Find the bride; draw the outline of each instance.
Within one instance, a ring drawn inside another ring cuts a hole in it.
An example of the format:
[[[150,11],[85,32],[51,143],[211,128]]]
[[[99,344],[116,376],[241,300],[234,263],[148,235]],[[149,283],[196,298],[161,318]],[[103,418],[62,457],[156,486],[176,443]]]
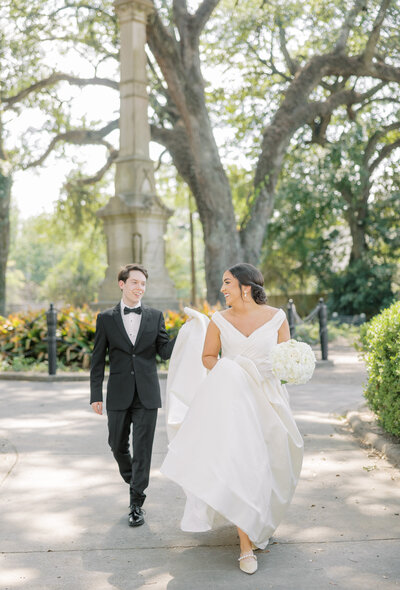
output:
[[[190,309],[186,312],[193,317],[180,331],[171,361],[167,387],[167,420],[171,441],[161,472],[184,488],[187,500],[181,524],[182,530],[196,532],[210,530],[222,517],[237,526],[240,543],[239,568],[250,575],[257,570],[257,559],[253,551],[257,548],[265,548],[290,503],[300,474],[303,452],[303,442],[291,412],[286,389],[272,373],[268,354],[275,345],[290,338],[289,328],[284,311],[267,305],[262,273],[250,264],[239,263],[224,272],[221,290],[228,306],[226,310],[214,313],[210,322],[201,314]]]

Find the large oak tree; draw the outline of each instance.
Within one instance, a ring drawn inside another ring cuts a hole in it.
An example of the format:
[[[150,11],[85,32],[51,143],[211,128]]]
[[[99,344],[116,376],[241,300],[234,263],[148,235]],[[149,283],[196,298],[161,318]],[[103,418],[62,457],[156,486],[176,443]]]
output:
[[[356,0],[350,5],[339,0],[323,3],[298,0],[281,5],[277,0],[261,5],[248,0],[240,3],[204,0],[192,11],[185,0],[155,3],[147,28],[151,89],[152,123],[152,139],[165,147],[182,178],[186,181],[195,198],[204,233],[206,278],[209,302],[213,302],[218,298],[221,274],[231,263],[243,259],[258,264],[269,220],[273,212],[277,182],[285,157],[298,132],[308,127],[311,142],[324,143],[335,111],[346,109],[349,117],[354,116],[354,108],[374,99],[396,100],[400,78],[398,38],[399,7],[389,0]],[[39,36],[38,23],[46,19],[48,41],[79,44],[91,48],[96,66],[93,76],[81,81],[70,72],[52,72],[2,96],[6,108],[51,88],[55,96],[60,83],[111,85],[117,81],[97,76],[97,66],[104,61],[117,59],[116,25],[111,3],[105,0],[96,2],[59,2],[31,3],[36,8],[31,29]],[[242,139],[242,152],[254,163],[253,185],[246,202],[247,214],[239,225],[232,199],[232,192],[226,172],[226,159],[215,131],[228,120],[237,132],[234,141]],[[108,151],[108,161],[91,180],[99,177],[112,162],[116,152],[106,137],[117,125],[117,120],[109,120],[94,129],[64,124],[56,128],[47,148],[29,163],[41,164],[49,152],[63,142],[102,143]],[[215,81],[207,83],[210,66],[236,70],[245,88],[222,87]],[[66,15],[80,26],[62,36],[60,28]]]

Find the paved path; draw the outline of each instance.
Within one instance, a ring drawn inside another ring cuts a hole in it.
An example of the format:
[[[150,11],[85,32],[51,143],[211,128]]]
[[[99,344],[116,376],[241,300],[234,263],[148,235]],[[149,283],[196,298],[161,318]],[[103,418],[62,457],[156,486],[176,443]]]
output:
[[[181,489],[162,477],[158,471],[166,449],[164,416],[160,414],[155,444],[151,480],[146,503],[147,521],[143,527],[132,529],[127,526],[127,486],[120,479],[106,441],[106,420],[92,413],[88,405],[88,383],[0,381],[0,589],[59,590],[219,590],[332,590],[390,590],[400,588],[400,472],[373,452],[362,449],[345,426],[343,417],[347,409],[357,408],[362,401],[363,368],[354,354],[333,354],[334,366],[318,368],[310,384],[290,388],[293,409],[305,441],[305,458],[301,479],[288,515],[277,530],[274,541],[265,552],[259,553],[259,571],[252,577],[239,572],[237,564],[238,542],[233,526],[202,534],[183,534],[178,528],[184,500]]]

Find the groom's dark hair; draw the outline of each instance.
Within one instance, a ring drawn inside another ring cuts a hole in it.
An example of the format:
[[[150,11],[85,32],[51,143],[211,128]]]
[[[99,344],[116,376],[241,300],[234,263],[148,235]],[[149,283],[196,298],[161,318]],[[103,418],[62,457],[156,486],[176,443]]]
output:
[[[127,265],[126,265],[120,269],[118,276],[118,281],[122,280],[124,283],[128,279],[130,271],[137,270],[143,273],[147,280],[148,276],[148,272],[144,267],[143,265],[136,263],[132,263]]]
[[[240,288],[244,285],[251,287],[251,296],[257,304],[265,304],[267,301],[267,297],[263,287],[264,283],[264,278],[261,272],[254,266],[248,263],[238,263],[227,270],[238,280]]]

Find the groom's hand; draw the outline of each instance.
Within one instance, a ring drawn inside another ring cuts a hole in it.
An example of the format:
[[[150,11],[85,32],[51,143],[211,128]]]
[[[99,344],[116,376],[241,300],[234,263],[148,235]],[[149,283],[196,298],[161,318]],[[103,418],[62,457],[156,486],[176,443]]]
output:
[[[100,415],[102,414],[103,407],[103,403],[101,402],[93,402],[91,405],[94,412]]]

